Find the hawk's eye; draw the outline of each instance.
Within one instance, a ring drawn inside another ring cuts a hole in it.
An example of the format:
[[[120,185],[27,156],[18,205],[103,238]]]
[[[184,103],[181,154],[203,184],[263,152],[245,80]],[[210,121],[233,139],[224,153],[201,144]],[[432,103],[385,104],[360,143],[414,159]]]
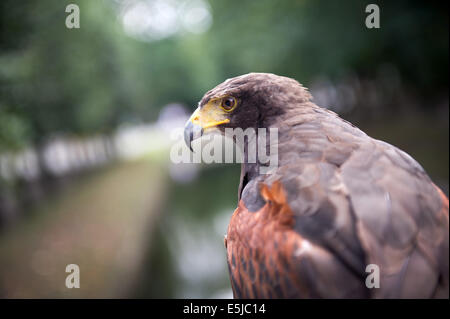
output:
[[[221,106],[224,110],[228,112],[232,110],[233,110],[236,105],[236,99],[233,97],[229,96],[222,99]]]

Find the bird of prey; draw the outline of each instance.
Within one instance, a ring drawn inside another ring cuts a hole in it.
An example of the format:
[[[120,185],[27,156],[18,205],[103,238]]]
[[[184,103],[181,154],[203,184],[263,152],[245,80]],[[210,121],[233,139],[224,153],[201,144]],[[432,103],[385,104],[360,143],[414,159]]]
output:
[[[214,128],[223,133],[226,128],[278,128],[278,167],[266,174],[260,174],[261,162],[243,161],[238,192],[238,205],[231,218],[225,239],[225,245],[232,289],[235,298],[449,298],[449,209],[448,198],[431,180],[422,167],[407,153],[385,142],[372,138],[331,111],[314,104],[307,89],[293,79],[266,73],[251,73],[226,80],[206,93],[185,126],[185,139],[189,147],[196,134]],[[374,285],[376,279],[371,275],[377,275],[378,283]]]

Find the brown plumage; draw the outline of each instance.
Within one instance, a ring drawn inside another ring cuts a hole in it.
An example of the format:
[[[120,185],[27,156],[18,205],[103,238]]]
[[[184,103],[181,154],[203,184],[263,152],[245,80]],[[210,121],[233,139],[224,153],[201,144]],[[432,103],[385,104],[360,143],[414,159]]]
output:
[[[233,96],[239,104],[226,115],[228,122],[221,121],[218,128],[223,131],[225,127],[256,128],[277,128],[279,133],[278,154],[279,167],[270,174],[259,174],[260,163],[243,163],[239,191],[239,202],[229,224],[226,245],[230,275],[234,296],[240,298],[448,298],[449,294],[449,238],[448,199],[432,182],[421,166],[406,153],[391,145],[372,138],[334,113],[312,103],[310,94],[295,80],[270,74],[252,73],[228,80],[206,93],[199,105],[198,114],[212,100]],[[370,289],[365,286],[367,264],[377,264],[380,270],[380,287]],[[187,130],[192,130],[192,126],[202,124],[191,119],[193,124],[188,123]]]

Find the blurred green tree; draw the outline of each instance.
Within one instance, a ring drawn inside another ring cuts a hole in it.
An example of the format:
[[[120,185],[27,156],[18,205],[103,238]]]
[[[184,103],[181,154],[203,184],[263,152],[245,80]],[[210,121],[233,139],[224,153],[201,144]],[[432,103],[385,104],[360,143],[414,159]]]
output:
[[[54,133],[88,134],[107,133],[121,123],[154,120],[162,106],[173,101],[194,105],[205,91],[226,78],[249,72],[272,72],[293,77],[307,85],[315,78],[322,75],[337,81],[349,72],[365,77],[375,77],[381,65],[394,65],[405,84],[425,101],[436,95],[448,94],[448,22],[447,5],[443,3],[414,1],[379,1],[381,12],[381,29],[365,29],[365,2],[354,0],[342,2],[332,1],[292,1],[276,2],[268,0],[252,1],[233,0],[225,1],[210,1],[213,24],[207,32],[198,34],[183,32],[154,42],[142,42],[127,36],[123,30],[117,6],[125,1],[60,1],[56,0],[26,1],[3,0],[0,5],[0,148],[20,147],[29,144],[39,144]],[[65,6],[70,3],[79,4],[81,12],[81,29],[67,29],[65,25]],[[422,103],[425,108],[433,107],[433,103]]]

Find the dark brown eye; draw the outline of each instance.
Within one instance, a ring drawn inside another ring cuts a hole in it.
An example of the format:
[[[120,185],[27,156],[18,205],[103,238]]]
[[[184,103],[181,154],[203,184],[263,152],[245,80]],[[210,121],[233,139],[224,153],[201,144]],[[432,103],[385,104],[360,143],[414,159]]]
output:
[[[236,99],[233,97],[230,96],[223,99],[222,100],[221,106],[224,110],[229,112],[230,111],[236,106]]]

